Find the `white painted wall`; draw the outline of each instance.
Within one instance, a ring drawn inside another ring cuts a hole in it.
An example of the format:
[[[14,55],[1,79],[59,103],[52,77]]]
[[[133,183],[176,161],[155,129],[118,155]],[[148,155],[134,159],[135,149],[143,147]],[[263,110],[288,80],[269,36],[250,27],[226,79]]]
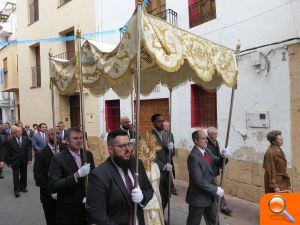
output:
[[[290,84],[287,52],[285,48],[285,43],[257,50],[266,55],[270,63],[270,69],[268,73],[263,69],[258,73],[251,63],[251,55],[240,56],[239,65],[238,89],[236,91],[229,144],[234,152],[233,157],[239,159],[261,161],[268,144],[265,138],[266,133],[272,129],[282,130],[285,141],[283,148],[289,163],[291,162],[290,90]],[[216,0],[217,18],[190,30],[191,32],[234,49],[238,39],[242,45],[241,50],[300,36],[300,1],[296,0],[262,0],[245,1],[231,0]],[[176,89],[173,93],[172,127],[177,147],[191,149],[192,145],[191,134],[193,130],[190,126],[190,83]],[[217,92],[219,139],[224,147],[227,126],[231,89],[223,87]],[[102,27],[117,27],[123,24],[127,17],[133,9],[132,5],[122,4],[121,21],[104,19],[114,10],[115,5],[109,1],[102,10],[103,14]],[[250,128],[246,126],[246,111],[268,111],[270,116],[270,128]],[[178,12],[178,27],[189,30],[188,1],[180,1],[166,0],[166,7]],[[130,100],[121,100],[121,115],[127,115],[130,110]],[[149,95],[148,99],[168,97],[168,91],[162,89],[161,94]],[[105,95],[105,99],[117,99],[116,95],[111,92]],[[282,54],[286,54],[286,60],[282,60]],[[266,61],[262,59],[263,66]],[[244,135],[245,141],[241,136]]]

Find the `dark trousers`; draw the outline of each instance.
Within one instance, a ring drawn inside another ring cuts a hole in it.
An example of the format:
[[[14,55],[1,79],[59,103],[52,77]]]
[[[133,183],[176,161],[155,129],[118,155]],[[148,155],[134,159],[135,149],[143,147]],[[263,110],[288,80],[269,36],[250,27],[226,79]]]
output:
[[[159,187],[162,203],[162,207],[163,211],[164,211],[168,204],[168,202],[171,196],[171,192],[170,194],[168,190],[169,188],[169,177],[168,173],[170,172],[162,172],[164,173],[162,177],[161,175],[160,181],[160,185]]]
[[[46,221],[47,225],[57,225],[56,220],[56,200],[52,199],[53,198],[48,198],[47,200],[42,202],[43,207]]]
[[[200,225],[202,217],[203,214],[206,224],[207,225],[215,225],[217,216],[217,207],[216,202],[213,202],[210,206],[206,207],[196,207],[189,205],[189,212],[186,225]]]
[[[26,189],[27,185],[27,164],[24,165],[22,162],[18,167],[13,168],[13,177],[14,191],[19,193],[20,189]]]
[[[224,209],[227,208],[227,203],[224,197],[224,196],[220,198],[220,209]]]

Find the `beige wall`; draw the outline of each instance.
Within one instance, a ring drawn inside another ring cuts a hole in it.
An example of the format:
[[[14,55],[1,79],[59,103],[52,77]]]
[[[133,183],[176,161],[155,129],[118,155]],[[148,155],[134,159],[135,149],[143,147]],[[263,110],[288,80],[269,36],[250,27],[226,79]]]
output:
[[[8,73],[5,79],[4,84],[3,86],[0,86],[0,91],[14,91],[18,89],[18,82],[17,63],[17,50],[16,46],[12,45],[10,45],[0,49],[0,68],[3,68],[3,59],[6,58],[7,58],[7,65]]]
[[[292,183],[294,192],[300,192],[300,153],[299,149],[300,143],[300,126],[299,128],[300,120],[300,68],[299,64],[300,60],[300,43],[299,43],[288,46],[290,66],[290,71],[291,93],[291,120],[292,128],[291,126],[292,154],[293,172],[293,176]]]
[[[58,8],[57,1],[39,1],[39,20],[28,26],[29,17],[28,12],[28,0],[20,0],[16,2],[18,7],[17,28],[17,34],[18,40],[25,40],[42,39],[58,37],[60,32],[72,27],[81,29],[82,33],[96,32],[95,4],[95,0],[85,0],[84,5],[82,0],[73,0]],[[53,55],[56,55],[66,51],[65,42],[54,42],[52,43],[40,43],[41,69],[41,87],[37,88],[31,88],[31,67],[36,66],[34,50],[29,45],[23,44],[18,46],[20,83],[20,108],[21,120],[25,123],[45,122],[50,125],[52,124],[51,103],[51,92],[49,86],[49,68],[48,53],[51,48]],[[93,97],[89,94],[85,94],[86,98],[86,107],[85,112],[93,113],[95,116],[93,122],[89,123],[87,127],[88,134],[92,136],[97,136],[99,132],[98,124],[99,124],[97,113],[98,107],[97,98]],[[68,97],[64,96],[62,97],[56,92],[56,120],[59,121],[67,117],[69,118],[66,124],[69,127],[70,116]]]

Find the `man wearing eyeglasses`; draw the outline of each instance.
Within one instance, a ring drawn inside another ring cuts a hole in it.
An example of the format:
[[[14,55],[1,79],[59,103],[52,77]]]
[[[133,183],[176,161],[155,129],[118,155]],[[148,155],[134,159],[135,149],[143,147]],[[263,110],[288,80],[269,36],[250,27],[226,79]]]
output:
[[[89,224],[100,224],[113,225],[117,224],[124,225],[133,225],[135,219],[137,225],[144,225],[143,207],[149,202],[153,195],[153,189],[148,179],[143,165],[140,160],[138,174],[138,186],[134,187],[135,164],[135,160],[132,155],[133,145],[129,140],[127,132],[118,129],[117,131],[113,131],[108,134],[107,141],[109,156],[106,161],[96,168],[90,176],[87,194],[87,206],[88,220]],[[134,203],[137,203],[137,216],[134,218]]]
[[[71,225],[86,225],[86,211],[85,209],[86,193],[85,183],[90,171],[94,169],[94,161],[92,153],[90,151],[86,151],[86,163],[84,160],[84,153],[82,148],[83,144],[83,134],[79,128],[74,127],[67,130],[67,148],[54,156],[52,159],[48,175],[49,187],[52,193],[57,193],[56,212],[56,223],[60,225],[66,224]]]

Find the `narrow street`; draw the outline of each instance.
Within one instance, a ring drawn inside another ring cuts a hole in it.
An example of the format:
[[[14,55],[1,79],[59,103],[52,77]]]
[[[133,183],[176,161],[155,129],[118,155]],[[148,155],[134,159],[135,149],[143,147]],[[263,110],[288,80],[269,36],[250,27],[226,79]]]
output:
[[[0,179],[0,194],[1,198],[0,209],[0,225],[45,225],[43,210],[39,198],[39,188],[35,186],[32,170],[32,165],[28,167],[28,193],[21,193],[20,198],[15,198],[13,193],[12,178],[12,171],[5,166],[4,173],[5,179]],[[220,219],[222,225],[259,225],[259,205],[238,198],[227,196],[226,197],[229,206],[233,209],[234,213],[231,217],[225,216],[222,213]],[[187,183],[178,181],[176,183],[179,195],[177,196],[172,196],[171,206],[171,225],[185,225],[188,212],[188,207],[184,200],[187,186]],[[205,225],[205,221],[202,221],[201,225]]]

